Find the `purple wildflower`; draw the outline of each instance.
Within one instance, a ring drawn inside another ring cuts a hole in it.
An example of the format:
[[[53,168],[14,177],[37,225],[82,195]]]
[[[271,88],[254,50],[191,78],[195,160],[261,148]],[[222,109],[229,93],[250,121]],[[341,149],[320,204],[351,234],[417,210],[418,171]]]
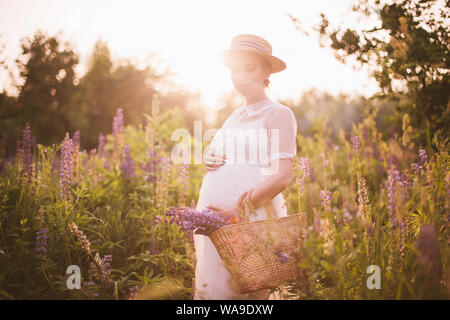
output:
[[[47,245],[48,233],[47,235],[48,230],[39,226],[39,230],[36,233],[36,254],[37,258],[41,259],[45,259],[46,257],[47,249]]]
[[[97,150],[98,148],[98,154],[100,157],[104,157],[105,155],[105,147],[104,149],[105,143],[105,138],[101,132],[98,137],[98,145]]]
[[[124,132],[123,121],[123,110],[122,108],[118,108],[116,112],[116,115],[113,120],[113,135],[116,136]]]
[[[60,198],[63,198],[70,201],[70,187],[72,159],[73,144],[72,139],[69,138],[69,133],[67,133],[62,143],[61,150],[60,174]]]
[[[396,184],[398,183],[400,175],[399,171],[394,167],[391,167],[388,172],[388,176],[387,179],[385,183],[385,188],[387,193],[388,199],[388,206],[391,222],[394,226],[397,226],[397,220],[395,216],[395,198]]]
[[[90,243],[83,231],[79,230],[77,225],[73,222],[69,224],[69,228],[72,233],[76,236],[80,243],[82,248],[89,254],[91,253],[90,247]]]
[[[360,144],[360,139],[358,135],[353,134],[352,138],[353,150],[354,153],[359,153],[361,145]]]
[[[277,256],[277,260],[283,264],[287,262],[289,262],[288,261],[290,257],[287,253],[283,252],[281,249],[277,249],[276,251],[275,249],[275,255]]]
[[[141,168],[146,174],[145,179],[147,183],[150,183],[155,182],[156,176],[155,171],[156,173],[155,166],[155,153],[150,145],[148,148],[148,160],[146,164],[141,164]]]
[[[135,176],[135,164],[134,160],[132,160],[130,153],[130,147],[127,145],[125,145],[123,155],[123,159],[121,169],[124,176],[132,178]]]
[[[420,149],[418,153],[419,161],[420,165],[422,166],[428,162],[428,157],[426,151],[422,149]]]
[[[306,178],[310,177],[312,173],[311,170],[310,162],[308,158],[304,157],[300,157],[299,162],[299,169],[304,172],[304,177]]]
[[[328,190],[320,190],[320,197],[322,204],[325,208],[326,210],[330,211],[330,205],[332,194],[332,192]]]
[[[132,287],[129,289],[130,295],[130,299],[132,299],[136,298],[138,294],[140,289],[139,286],[135,285],[137,286]]]
[[[416,163],[412,163],[411,166],[412,169],[417,172],[420,172],[421,166],[420,166]]]
[[[152,255],[160,253],[160,251],[158,246],[153,240],[149,248],[149,250],[150,254]]]
[[[73,139],[74,147],[78,146],[79,148],[80,146],[80,131],[78,130],[74,132]]]
[[[122,109],[118,107],[116,114],[116,115],[113,120],[113,136],[114,140],[113,149],[113,159],[114,167],[119,166],[122,158],[122,156],[124,127],[123,122],[123,116]]]
[[[218,213],[213,210],[207,209],[202,210],[201,212],[189,207],[182,207],[178,208],[172,207],[165,212],[166,216],[170,217],[172,221],[180,225],[183,230],[188,231],[195,231],[196,234],[208,235],[210,233],[226,225],[231,224],[231,219]]]
[[[112,255],[106,255],[101,259],[100,260],[99,253],[97,252],[94,258],[94,261],[90,263],[90,268],[91,272],[93,272],[95,277],[99,278],[105,287],[110,287],[112,283],[112,279],[110,278],[110,274],[112,270],[111,265],[112,259]]]
[[[428,157],[426,151],[422,149],[420,149],[418,153],[418,163],[413,163],[411,164],[411,168],[419,174],[421,172],[425,165],[428,161]]]
[[[304,157],[300,157],[298,164],[301,175],[296,178],[296,183],[301,185],[300,186],[300,190],[299,191],[300,195],[303,195],[304,193],[305,186],[306,182],[305,182],[307,178],[311,176],[312,170],[311,172],[310,162],[308,158]]]
[[[313,215],[313,220],[314,228],[315,232],[320,235],[321,231],[321,220],[318,212],[315,212],[314,217]]]
[[[95,283],[94,281],[83,281],[83,282],[82,286],[85,287],[93,286]]]
[[[407,177],[408,171],[409,170],[405,170],[405,174],[401,173],[399,173],[398,180],[398,184],[400,185],[404,188],[404,192],[402,192],[402,199],[405,200],[409,199],[411,197],[412,187],[412,181]]]

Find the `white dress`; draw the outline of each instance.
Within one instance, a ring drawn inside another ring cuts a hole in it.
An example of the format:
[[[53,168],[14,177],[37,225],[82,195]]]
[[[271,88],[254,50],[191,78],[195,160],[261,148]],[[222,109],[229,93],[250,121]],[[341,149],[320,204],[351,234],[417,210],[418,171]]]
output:
[[[204,176],[199,194],[196,209],[201,211],[209,205],[231,207],[236,203],[240,195],[246,191],[257,186],[276,171],[274,159],[291,158],[296,157],[296,146],[297,124],[295,116],[290,108],[269,99],[265,99],[250,105],[244,105],[234,111],[227,119],[211,141],[210,148],[217,153],[226,153],[227,157],[226,163],[215,171],[210,171]],[[196,256],[194,300],[207,299],[223,300],[234,299],[246,299],[249,295],[243,295],[234,290],[230,275],[209,237],[202,235],[194,234],[194,241]],[[279,218],[287,215],[283,194],[279,193],[271,200]],[[250,215],[250,221],[261,220],[268,218],[264,207],[260,207]]]

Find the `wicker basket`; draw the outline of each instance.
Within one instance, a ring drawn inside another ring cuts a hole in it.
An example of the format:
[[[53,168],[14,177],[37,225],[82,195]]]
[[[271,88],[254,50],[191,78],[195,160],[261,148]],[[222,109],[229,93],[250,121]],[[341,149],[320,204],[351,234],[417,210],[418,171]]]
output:
[[[241,293],[246,293],[257,290],[274,288],[287,281],[295,281],[298,277],[297,262],[300,256],[298,253],[306,233],[307,217],[306,213],[295,214],[276,219],[272,213],[277,213],[271,203],[265,207],[269,215],[269,219],[250,222],[245,222],[228,225],[212,232],[209,236],[233,279],[238,285]],[[278,258],[277,251],[288,255],[288,259],[283,263]]]

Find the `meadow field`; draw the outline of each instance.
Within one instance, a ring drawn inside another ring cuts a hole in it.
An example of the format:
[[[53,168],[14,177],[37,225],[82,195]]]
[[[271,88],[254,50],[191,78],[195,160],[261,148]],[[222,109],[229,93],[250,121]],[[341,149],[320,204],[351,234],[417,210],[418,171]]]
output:
[[[171,140],[170,133],[177,125],[177,109],[161,113],[154,101],[151,114],[146,114],[146,126],[130,126],[123,122],[123,110],[118,108],[112,123],[112,132],[98,137],[98,147],[90,150],[79,149],[84,132],[67,133],[58,145],[45,146],[31,141],[32,126],[26,125],[15,157],[1,160],[0,195],[0,294],[2,299],[192,299],[195,258],[192,236],[168,220],[165,211],[172,207],[195,206],[201,182],[206,170],[203,164],[172,164],[169,153],[177,142]],[[297,282],[287,283],[283,289],[285,299],[449,299],[449,240],[448,236],[450,185],[448,139],[438,132],[433,138],[433,147],[428,150],[413,148],[407,133],[382,141],[372,114],[354,126],[350,137],[342,131],[338,140],[331,140],[323,129],[311,137],[303,137],[300,130],[296,140],[300,150],[295,160],[295,177],[284,192],[289,214],[308,212],[307,238],[301,249],[303,254],[297,265],[302,275]],[[67,288],[68,266],[79,266],[81,274],[81,288],[77,290]],[[369,279],[377,266],[380,277],[378,284]],[[327,123],[315,123],[321,128]]]

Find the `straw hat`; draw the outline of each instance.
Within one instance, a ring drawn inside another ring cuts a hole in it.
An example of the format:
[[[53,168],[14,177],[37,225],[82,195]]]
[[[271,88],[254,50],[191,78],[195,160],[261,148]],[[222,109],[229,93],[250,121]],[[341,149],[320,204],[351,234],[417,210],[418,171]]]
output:
[[[276,73],[281,71],[286,68],[286,63],[282,60],[272,55],[272,47],[269,42],[261,37],[251,34],[241,34],[234,37],[231,42],[230,49],[222,51],[220,53],[223,64],[227,67],[229,67],[235,55],[244,52],[252,52],[257,54],[261,56],[267,60],[272,66],[271,73]]]

